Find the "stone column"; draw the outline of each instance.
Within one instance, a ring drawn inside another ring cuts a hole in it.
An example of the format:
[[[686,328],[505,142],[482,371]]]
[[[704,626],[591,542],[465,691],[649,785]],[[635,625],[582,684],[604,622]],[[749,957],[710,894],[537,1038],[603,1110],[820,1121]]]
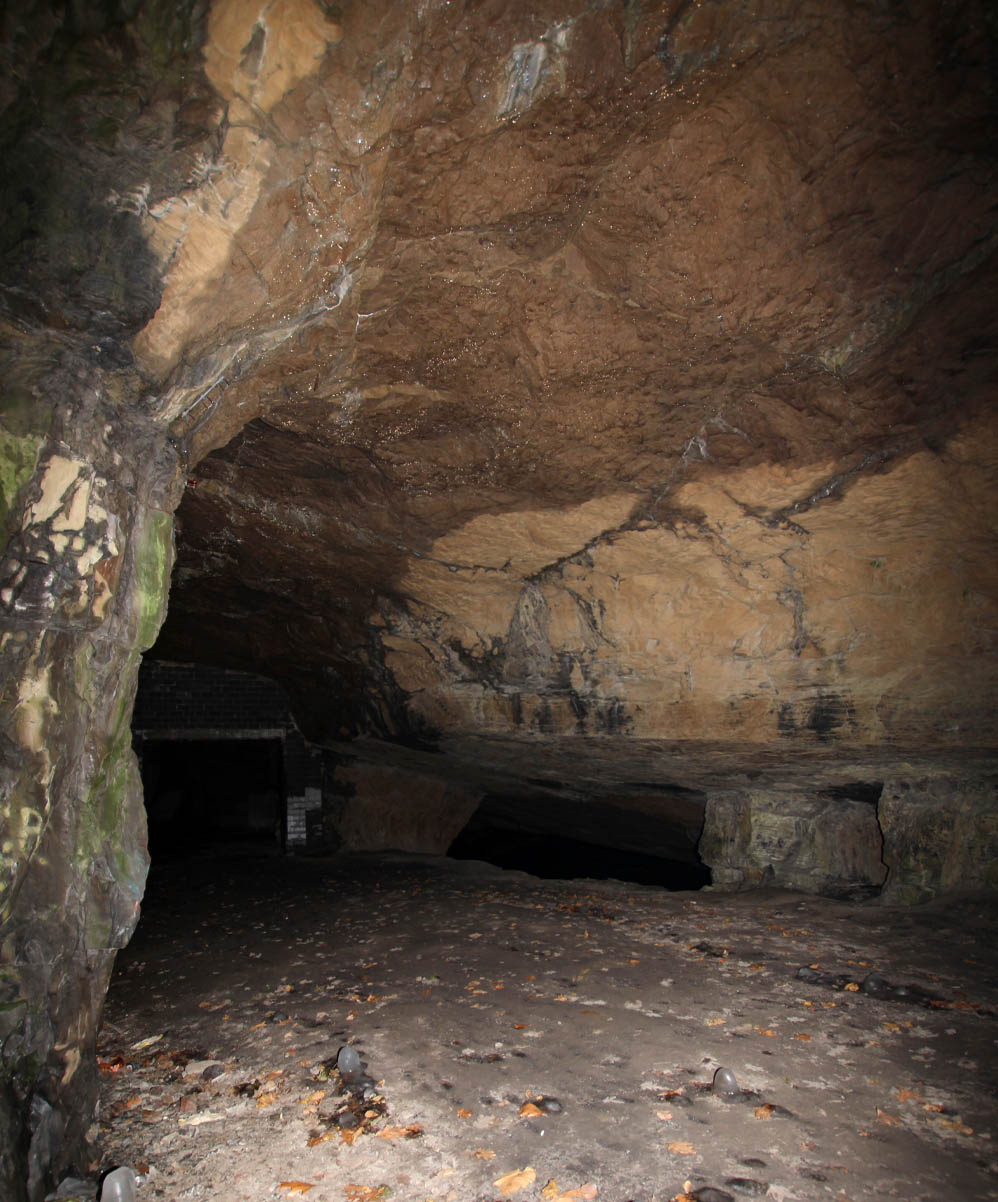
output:
[[[148,865],[141,784],[129,734],[138,663],[155,638],[163,617],[172,561],[172,512],[178,500],[177,459],[124,381],[114,399],[106,391],[107,377],[73,359],[34,384],[18,428],[12,431],[9,410],[0,415],[4,551],[0,566],[0,1131],[0,1197],[37,1202],[70,1165],[82,1170],[98,1089],[94,1043],[115,954],[135,928]]]

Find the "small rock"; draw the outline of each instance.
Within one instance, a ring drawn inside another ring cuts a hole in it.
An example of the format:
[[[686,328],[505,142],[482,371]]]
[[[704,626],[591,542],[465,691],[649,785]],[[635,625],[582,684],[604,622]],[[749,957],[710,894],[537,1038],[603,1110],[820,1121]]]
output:
[[[740,1177],[732,1177],[725,1180],[725,1185],[742,1193],[757,1195],[765,1195],[769,1189],[769,1183],[760,1181],[756,1179]]]
[[[353,1076],[360,1072],[361,1068],[360,1056],[353,1047],[346,1045],[339,1050],[336,1063],[338,1069],[343,1076]]]
[[[861,991],[869,996],[877,998],[892,998],[895,992],[894,988],[888,980],[878,973],[870,973],[861,984]]]
[[[732,1070],[726,1067],[719,1067],[713,1076],[712,1090],[715,1095],[729,1098],[738,1094],[740,1090],[737,1080]]]
[[[126,1166],[121,1166],[107,1173],[101,1183],[99,1202],[135,1202],[136,1194],[136,1175],[132,1169]]]

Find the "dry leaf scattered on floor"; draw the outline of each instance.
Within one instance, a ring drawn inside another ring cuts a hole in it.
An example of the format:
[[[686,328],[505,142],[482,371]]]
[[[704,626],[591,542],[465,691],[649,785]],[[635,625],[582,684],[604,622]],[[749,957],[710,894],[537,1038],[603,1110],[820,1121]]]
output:
[[[503,1197],[508,1197],[521,1190],[534,1182],[536,1175],[535,1170],[529,1166],[522,1169],[509,1172],[496,1179],[493,1183]]]

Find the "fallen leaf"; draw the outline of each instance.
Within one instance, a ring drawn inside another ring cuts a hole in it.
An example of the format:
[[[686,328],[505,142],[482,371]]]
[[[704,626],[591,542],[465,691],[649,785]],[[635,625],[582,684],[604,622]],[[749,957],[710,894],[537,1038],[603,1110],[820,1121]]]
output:
[[[543,1111],[533,1103],[527,1102],[520,1107],[519,1113],[521,1117],[534,1117],[543,1115]]]
[[[899,1117],[885,1112],[878,1107],[877,1112],[878,1120],[888,1126],[899,1126],[901,1121]]]
[[[142,1039],[131,1045],[131,1050],[140,1051],[153,1045],[163,1038],[163,1034],[153,1036]]]
[[[899,1102],[903,1102],[914,1099],[920,1098],[920,1089],[910,1089],[901,1087],[896,1090],[896,1097]]]
[[[276,1091],[272,1091],[263,1094],[259,1097],[256,1104],[256,1108],[265,1108],[275,1103],[277,1099],[277,1095]]]
[[[523,1169],[509,1172],[492,1182],[503,1197],[508,1197],[533,1183],[536,1177],[535,1169],[528,1166]]]
[[[411,1124],[406,1126],[401,1126],[387,1127],[375,1133],[376,1137],[391,1140],[401,1138],[410,1139],[417,1138],[423,1134],[423,1130],[421,1126],[417,1124]]]
[[[749,970],[754,972],[763,970],[765,966],[761,963],[754,963],[749,966]]]
[[[486,1161],[494,1159],[496,1155],[495,1151],[484,1149],[476,1149],[474,1153],[475,1157],[481,1160]]]
[[[881,1025],[890,1032],[899,1032],[901,1028],[897,1023],[889,1021],[883,1021]]]
[[[550,1179],[540,1191],[542,1199],[550,1200],[556,1198],[560,1191],[555,1179]]]
[[[463,1119],[470,1118],[472,1113],[470,1110],[463,1108],[459,1108],[457,1111],[457,1117]]]
[[[812,1037],[808,1034],[804,1033],[797,1033],[793,1036],[796,1040],[804,1042],[811,1041]]]
[[[586,1183],[581,1186],[567,1191],[557,1196],[553,1202],[591,1202],[597,1198],[598,1194],[597,1187],[591,1183]]]
[[[667,1145],[670,1152],[674,1155],[695,1155],[695,1149],[688,1141],[672,1141]]]
[[[768,1119],[771,1115],[774,1108],[772,1104],[767,1103],[755,1108],[754,1109],[754,1114],[757,1119],[764,1120]]]
[[[659,1110],[655,1112],[657,1118],[664,1122],[669,1122],[672,1120],[673,1116],[672,1112],[667,1110]]]
[[[522,1030],[526,1028],[526,1024],[519,1023],[512,1024],[514,1030]]]
[[[942,1118],[938,1120],[938,1125],[943,1128],[963,1135],[973,1135],[973,1129],[966,1125],[958,1118]]]
[[[356,1139],[362,1132],[360,1128],[344,1129],[339,1130],[340,1141],[348,1146],[352,1146]]]
[[[373,1200],[386,1197],[389,1191],[387,1186],[362,1186],[350,1184],[344,1187],[344,1194],[350,1202],[373,1202]]]
[[[771,1029],[756,1026],[755,1031],[760,1035],[771,1038],[775,1038],[775,1032]]]
[[[216,1122],[224,1120],[224,1116],[205,1112],[188,1118],[182,1117],[178,1119],[178,1126],[195,1127],[208,1123]]]
[[[860,987],[857,983],[849,982],[844,987],[845,991],[854,992],[859,992]]]
[[[717,1017],[708,1019],[706,1024],[710,1027],[716,1027],[724,1024],[726,1020],[721,1017]]]
[[[278,1188],[286,1191],[290,1194],[304,1195],[311,1189],[315,1187],[315,1183],[309,1183],[302,1181],[285,1181],[280,1183]]]
[[[307,1146],[311,1148],[316,1146],[321,1143],[335,1138],[339,1132],[335,1130],[331,1130],[311,1136],[307,1141]]]
[[[302,1106],[316,1106],[326,1095],[327,1091],[323,1090],[316,1090],[299,1100]]]

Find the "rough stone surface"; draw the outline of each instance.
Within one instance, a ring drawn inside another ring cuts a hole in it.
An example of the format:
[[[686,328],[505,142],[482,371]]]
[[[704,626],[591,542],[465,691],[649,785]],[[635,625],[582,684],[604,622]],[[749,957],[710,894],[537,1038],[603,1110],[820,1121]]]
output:
[[[140,654],[153,643],[161,623],[173,552],[170,485],[176,462],[140,422],[113,409],[95,373],[66,370],[39,384],[35,396],[54,413],[53,427],[39,454],[36,475],[25,490],[20,525],[0,560],[2,720],[1,731],[3,808],[0,818],[0,909],[3,969],[0,978],[0,1035],[4,1108],[13,1118],[0,1162],[0,1185],[6,1198],[42,1197],[53,1172],[77,1161],[97,1094],[94,1048],[104,995],[116,950],[126,942],[137,920],[146,872],[145,818],[129,723]]]
[[[750,791],[743,797],[712,797],[708,800],[704,829],[699,846],[700,854],[712,870],[712,884],[722,887],[754,887],[768,885],[846,897],[876,893],[888,874],[881,856],[882,841],[875,809],[867,802],[836,798],[828,800]]]
[[[424,776],[363,763],[352,763],[336,769],[334,789],[341,795],[325,821],[346,851],[406,850],[443,855],[475,810],[480,798],[449,785],[438,776]]]
[[[901,7],[841,0],[715,0],[368,3],[40,3],[4,19],[0,69],[0,335],[6,360],[0,438],[3,1000],[4,1064],[0,1108],[16,1129],[0,1158],[0,1190],[37,1197],[49,1172],[76,1153],[93,1095],[92,1034],[113,950],[128,934],[144,871],[138,787],[126,737],[137,662],[161,621],[177,480],[185,481],[170,613],[157,654],[265,673],[286,687],[302,732],[333,755],[369,758],[344,821],[350,841],[442,841],[459,813],[448,798],[500,793],[516,803],[600,801],[637,812],[652,786],[688,857],[692,835],[684,788],[710,797],[704,854],[732,884],[772,872],[804,888],[878,884],[881,831],[888,892],[901,899],[992,880],[989,851],[962,851],[954,828],[993,848],[998,560],[996,549],[995,15],[985,0],[917,0]],[[412,770],[432,778],[422,818],[390,774]],[[879,807],[841,791],[854,782],[887,782]]]
[[[917,904],[942,894],[998,892],[998,777],[988,779],[930,778],[888,781],[880,804],[881,822],[884,832],[884,861],[889,871],[884,892],[885,899],[896,903]]]

